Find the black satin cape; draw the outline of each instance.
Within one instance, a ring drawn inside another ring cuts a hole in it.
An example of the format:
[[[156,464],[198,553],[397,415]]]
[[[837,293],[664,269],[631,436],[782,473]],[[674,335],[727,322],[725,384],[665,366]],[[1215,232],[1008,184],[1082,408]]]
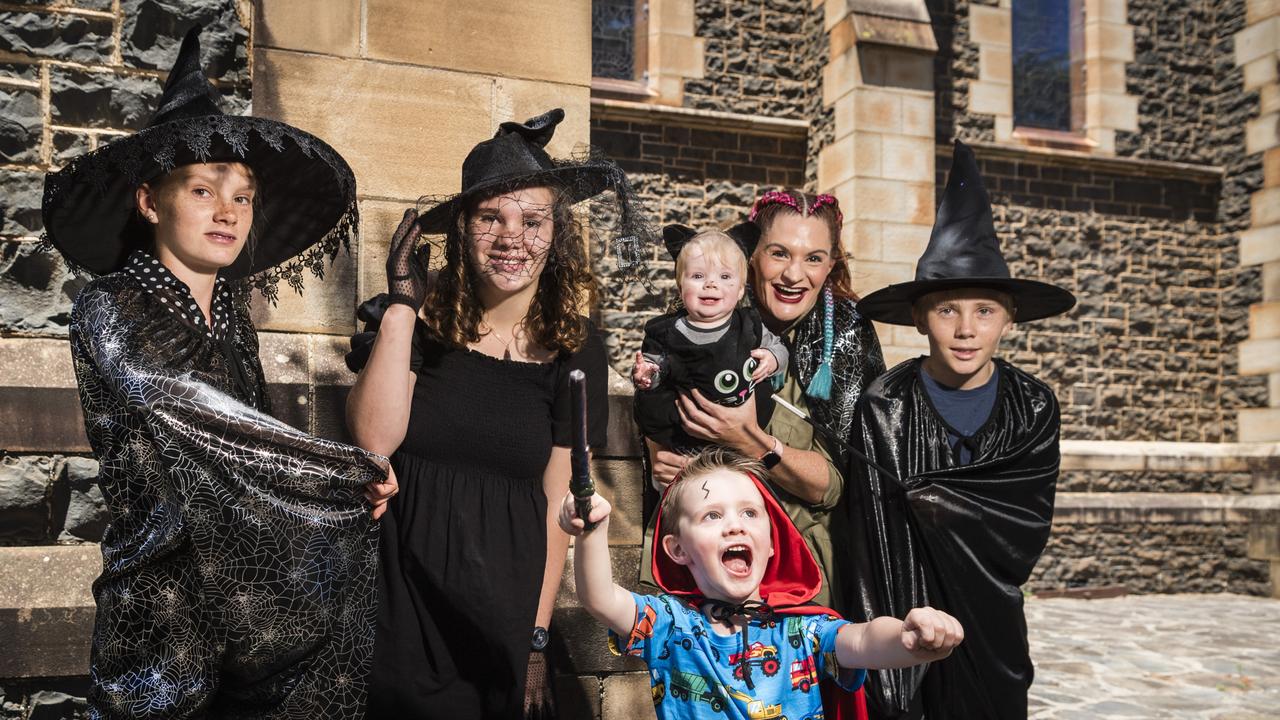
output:
[[[949,659],[929,665],[870,673],[867,694],[871,718],[929,717],[974,720],[1027,718],[1027,691],[1033,679],[1020,586],[1027,581],[1049,537],[1059,465],[1059,405],[1050,387],[999,359],[999,396],[988,421],[969,439],[974,462],[959,467],[947,440],[948,428],[932,404],[920,378],[922,358],[902,363],[873,382],[859,402],[851,438],[871,459],[896,473],[902,485],[855,460],[844,503],[848,549],[855,566],[848,575],[850,612],[860,621],[886,615],[903,618],[911,608],[929,605],[954,615],[964,626],[965,639]]]
[[[166,306],[174,298],[153,294],[123,271],[92,280],[76,298],[69,335],[88,438],[100,465],[99,485],[111,518],[102,541],[103,571],[92,587],[97,605],[90,663],[90,716],[94,718],[355,718],[363,715],[368,657],[372,650],[376,529],[363,496],[364,485],[385,476],[385,459],[355,447],[309,436],[263,413],[266,387],[247,305],[237,311],[224,343],[189,325]]]

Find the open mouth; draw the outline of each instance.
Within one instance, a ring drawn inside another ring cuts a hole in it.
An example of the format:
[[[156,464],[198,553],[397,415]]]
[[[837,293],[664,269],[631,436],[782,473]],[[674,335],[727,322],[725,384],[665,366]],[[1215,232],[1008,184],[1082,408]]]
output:
[[[204,235],[213,242],[225,244],[231,244],[235,242],[236,238],[230,234],[218,232],[209,232]]]
[[[786,303],[798,303],[802,301],[807,291],[805,288],[794,288],[782,286],[774,284],[772,287],[776,298],[780,301]]]
[[[752,563],[752,553],[750,548],[745,545],[732,545],[722,553],[722,563],[730,575],[740,577],[745,577],[750,574]]]
[[[698,299],[700,304],[705,306],[718,304],[720,302],[720,298],[716,297],[699,297]]]

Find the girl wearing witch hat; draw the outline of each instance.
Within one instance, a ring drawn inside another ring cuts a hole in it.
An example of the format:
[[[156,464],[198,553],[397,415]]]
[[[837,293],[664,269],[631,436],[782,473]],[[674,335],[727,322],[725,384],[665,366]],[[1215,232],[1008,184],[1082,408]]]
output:
[[[93,586],[97,606],[91,660],[90,704],[92,717],[354,717],[362,711],[364,678],[372,637],[374,542],[366,497],[381,504],[395,488],[384,457],[306,435],[268,416],[266,389],[246,297],[250,282],[270,293],[282,278],[300,290],[304,266],[317,271],[355,227],[355,183],[348,165],[326,143],[298,129],[262,118],[225,116],[201,67],[197,26],[186,35],[152,121],[144,130],[78,158],[46,178],[43,214],[48,240],[73,267],[96,276],[75,300],[69,334],[89,441],[101,465],[99,481],[111,518],[101,544],[105,569]]]
[[[558,109],[520,123],[503,123],[494,137],[475,146],[463,161],[459,194],[434,200],[420,218],[410,209],[391,241],[388,263],[389,292],[364,304],[360,312],[372,331],[355,337],[347,365],[360,373],[347,402],[348,425],[361,446],[389,455],[404,488],[382,522],[378,617],[369,707],[370,718],[504,718],[553,714],[546,654],[552,608],[566,557],[567,536],[546,531],[555,525],[555,505],[568,489],[572,435],[568,372],[580,368],[587,375],[588,439],[593,448],[604,446],[608,416],[604,342],[580,312],[592,305],[597,289],[589,270],[574,205],[610,190],[618,203],[611,214],[592,212],[593,222],[603,226],[610,217],[622,237],[647,238],[634,213],[627,179],[616,165],[602,159],[553,160],[544,149],[565,114]],[[429,282],[426,269],[433,246],[440,261]],[[420,233],[440,238],[414,251]]]
[[[872,718],[1025,718],[1032,675],[1020,587],[1027,580],[1049,537],[1059,460],[1059,410],[1050,386],[995,356],[1000,339],[1013,325],[1067,312],[1076,301],[1070,292],[1046,283],[1012,277],[999,248],[990,205],[972,151],[957,140],[952,169],[929,244],[918,264],[914,281],[889,286],[860,300],[857,310],[869,319],[914,327],[929,338],[930,355],[902,363],[873,382],[858,403],[852,440],[874,464],[857,462],[845,501],[850,535],[843,544],[858,566],[847,575],[860,617],[901,616],[910,608],[928,604],[954,615],[965,627],[969,638],[948,661],[930,667],[873,672],[867,693]]]

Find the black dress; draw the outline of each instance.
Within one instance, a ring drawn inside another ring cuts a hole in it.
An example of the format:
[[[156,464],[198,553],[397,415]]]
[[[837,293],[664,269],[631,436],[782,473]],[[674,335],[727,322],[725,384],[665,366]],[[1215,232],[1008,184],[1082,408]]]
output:
[[[572,437],[567,372],[581,368],[588,377],[589,442],[595,449],[604,445],[607,422],[607,366],[604,345],[594,329],[582,350],[547,363],[516,362],[443,345],[420,320],[415,330],[410,370],[417,372],[406,438],[391,459],[401,488],[382,520],[378,615],[369,700],[369,718],[515,718],[522,712],[526,666],[545,566],[547,501],[541,482],[553,445],[568,446]]]

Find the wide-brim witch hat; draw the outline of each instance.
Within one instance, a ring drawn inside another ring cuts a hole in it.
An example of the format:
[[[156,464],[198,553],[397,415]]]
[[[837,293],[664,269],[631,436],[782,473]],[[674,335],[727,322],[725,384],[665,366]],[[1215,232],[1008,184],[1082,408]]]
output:
[[[974,152],[959,139],[955,143],[952,167],[928,245],[917,264],[914,281],[891,285],[866,296],[857,303],[859,313],[873,320],[898,325],[914,325],[911,311],[913,303],[922,296],[933,292],[962,288],[989,288],[1009,294],[1015,303],[1014,322],[1023,322],[1050,317],[1070,310],[1076,304],[1072,292],[1051,284],[1033,280],[1013,278],[1001,253],[988,194],[982,182]]]
[[[806,603],[816,596],[821,587],[822,575],[817,563],[800,533],[771,490],[757,476],[747,473],[763,497],[766,513],[770,521],[773,554],[768,560],[760,588],[761,601],[777,609],[788,608]],[[660,502],[655,522],[651,572],[655,583],[669,594],[696,601],[704,598],[689,568],[676,562],[664,550],[662,539],[667,533],[667,523],[676,521],[663,519]],[[671,483],[664,492],[670,492],[679,483]]]
[[[677,223],[664,226],[662,230],[663,243],[673,261],[677,259],[682,249],[699,231],[689,226]],[[729,237],[733,239],[746,258],[750,258],[758,242],[760,235],[759,227],[753,222],[744,221],[724,231]]]
[[[164,87],[158,108],[145,129],[77,158],[46,178],[42,212],[47,241],[76,269],[100,276],[122,268],[130,252],[147,244],[152,233],[135,211],[135,188],[185,164],[238,161],[252,169],[256,187],[254,239],[221,276],[234,280],[260,274],[257,285],[272,297],[276,281],[284,279],[299,290],[304,266],[321,275],[324,255],[332,256],[349,241],[358,223],[355,180],[350,167],[336,151],[319,138],[284,123],[263,118],[227,115],[221,110],[219,94],[206,77],[200,61],[199,25],[188,30]],[[306,256],[268,274],[263,272],[306,252]]]
[[[572,203],[584,201],[611,189],[624,194],[629,190],[625,174],[614,162],[598,154],[579,159],[552,159],[545,149],[565,115],[562,109],[556,108],[522,122],[503,122],[492,138],[476,145],[464,159],[461,171],[461,190],[456,194],[428,200],[431,206],[420,214],[418,223],[425,234],[444,234],[453,226],[469,204],[497,193],[523,188],[543,186],[556,188]]]

